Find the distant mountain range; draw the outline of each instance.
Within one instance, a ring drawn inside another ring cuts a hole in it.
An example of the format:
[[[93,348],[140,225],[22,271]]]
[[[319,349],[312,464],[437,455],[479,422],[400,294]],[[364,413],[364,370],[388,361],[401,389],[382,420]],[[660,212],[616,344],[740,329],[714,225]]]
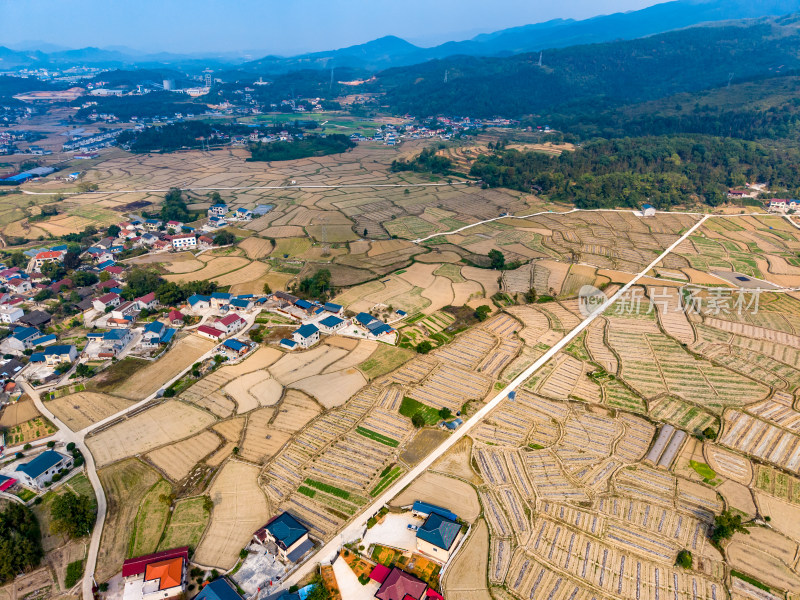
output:
[[[66,67],[80,65],[114,68],[152,68],[167,67],[175,69],[234,68],[257,74],[270,75],[305,69],[321,69],[345,67],[374,72],[393,67],[406,66],[459,55],[487,57],[499,57],[579,45],[640,38],[702,23],[787,14],[800,10],[800,0],[674,0],[636,11],[600,16],[580,21],[560,19],[482,34],[465,41],[454,41],[428,48],[419,47],[395,36],[387,36],[362,44],[329,51],[309,53],[291,57],[271,56],[248,62],[238,54],[212,53],[206,56],[165,53],[144,54],[122,47],[103,49],[91,47],[73,50],[59,50],[47,43],[33,50],[35,42],[26,42],[14,50],[0,45],[0,71],[28,67]]]

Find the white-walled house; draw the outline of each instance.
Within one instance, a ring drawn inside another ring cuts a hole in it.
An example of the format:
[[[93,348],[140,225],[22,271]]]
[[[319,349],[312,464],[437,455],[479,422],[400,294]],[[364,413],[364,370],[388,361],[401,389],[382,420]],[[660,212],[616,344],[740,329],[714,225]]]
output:
[[[46,483],[51,481],[53,476],[61,469],[70,469],[73,465],[73,457],[61,454],[53,450],[47,450],[28,462],[17,466],[13,476],[24,486],[35,489],[43,489]]]

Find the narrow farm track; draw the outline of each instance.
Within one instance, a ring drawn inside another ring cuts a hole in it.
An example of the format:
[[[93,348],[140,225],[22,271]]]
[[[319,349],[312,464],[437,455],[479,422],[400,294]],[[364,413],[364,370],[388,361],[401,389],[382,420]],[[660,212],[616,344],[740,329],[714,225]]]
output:
[[[435,461],[456,444],[496,408],[506,398],[575,338],[606,310],[652,269],[656,266],[680,244],[706,222],[710,215],[705,215],[667,248],[651,263],[597,308],[529,367],[522,372],[444,442],[403,477],[399,479],[369,505],[364,508],[338,535],[322,547],[288,578],[281,583],[281,589],[287,589],[309,575],[318,562],[331,560],[336,554],[344,541],[355,539],[361,535],[363,527],[363,517],[372,515],[429,468]]]

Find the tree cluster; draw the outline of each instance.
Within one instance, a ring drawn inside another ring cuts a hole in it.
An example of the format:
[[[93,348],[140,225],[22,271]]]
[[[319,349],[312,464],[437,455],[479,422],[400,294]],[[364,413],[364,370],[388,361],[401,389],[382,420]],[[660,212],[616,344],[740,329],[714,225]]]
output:
[[[93,500],[87,496],[76,494],[70,491],[56,495],[51,504],[51,532],[62,534],[74,539],[82,537],[90,532],[94,525],[95,519],[95,508]]]
[[[217,284],[211,281],[205,280],[191,281],[179,284],[174,282],[166,282],[154,269],[140,268],[134,268],[128,274],[121,294],[126,300],[130,300],[154,292],[159,302],[167,306],[179,304],[194,294],[209,295],[217,290]]]
[[[331,272],[327,269],[321,269],[313,275],[303,279],[293,288],[293,292],[300,297],[310,299],[315,299],[325,302],[334,290],[331,284]]]
[[[326,136],[306,135],[303,140],[285,141],[280,141],[265,143],[258,142],[250,145],[251,157],[248,161],[280,161],[291,160],[315,156],[322,156],[341,153],[356,147],[356,143],[343,134],[331,134]]]
[[[37,519],[30,509],[18,503],[10,502],[0,514],[0,583],[4,583],[15,578],[17,574],[31,570],[38,565],[43,555],[39,525]]]
[[[395,172],[409,171],[418,172],[428,172],[438,174],[449,174],[452,168],[452,161],[445,156],[438,155],[436,149],[432,148],[426,148],[422,152],[412,159],[408,160],[401,159],[393,161],[391,165],[391,170]]]
[[[800,161],[800,152],[793,150],[778,150],[742,140],[687,135],[599,140],[588,143],[572,152],[565,151],[558,156],[512,150],[477,157],[469,172],[490,187],[505,187],[529,193],[535,191],[555,200],[574,204],[580,208],[638,207],[645,202],[664,209],[695,199],[713,206],[723,203],[728,188],[742,185],[747,181],[765,181],[771,187],[800,190],[800,174],[794,166]]]

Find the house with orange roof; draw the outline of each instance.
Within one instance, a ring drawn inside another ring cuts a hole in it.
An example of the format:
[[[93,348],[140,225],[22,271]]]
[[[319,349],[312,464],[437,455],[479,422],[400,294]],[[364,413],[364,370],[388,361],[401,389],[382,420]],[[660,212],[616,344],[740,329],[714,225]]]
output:
[[[182,596],[186,591],[186,585],[188,562],[188,546],[130,559],[123,562],[122,575],[124,584],[123,595],[123,600],[166,600]]]
[[[62,251],[42,251],[33,256],[30,260],[26,270],[29,273],[39,271],[42,265],[51,262],[62,262],[66,252]]]

